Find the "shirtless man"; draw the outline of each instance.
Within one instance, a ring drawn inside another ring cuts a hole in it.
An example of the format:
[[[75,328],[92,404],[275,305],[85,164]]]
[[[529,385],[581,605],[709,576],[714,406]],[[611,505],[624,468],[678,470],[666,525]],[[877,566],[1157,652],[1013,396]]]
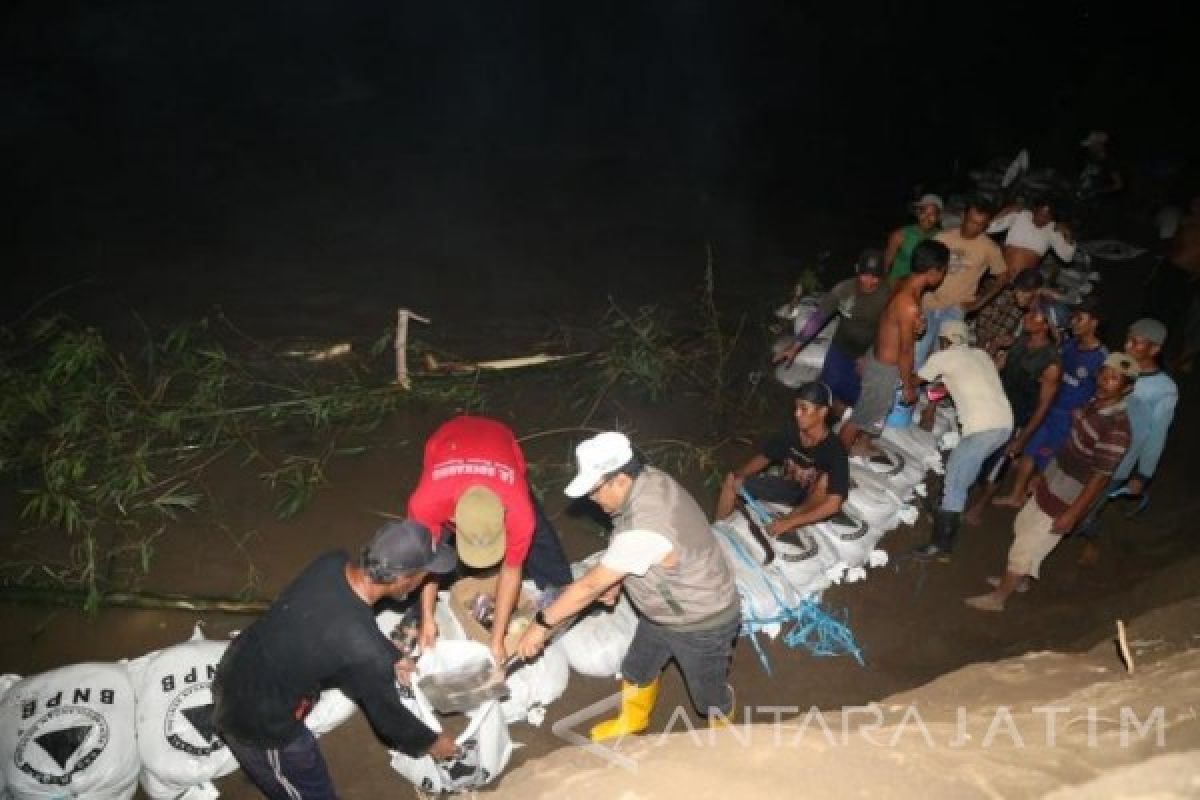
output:
[[[1024,209],[1017,205],[1008,206],[996,214],[986,231],[991,234],[1007,231],[1002,253],[1011,278],[1025,270],[1037,266],[1052,247],[1059,259],[1069,264],[1074,257],[1076,247],[1071,229],[1065,224],[1057,222],[1055,205],[1046,199],[1034,200],[1029,209]]]
[[[903,402],[907,404],[915,403],[919,379],[915,373],[914,344],[925,323],[920,310],[921,297],[928,290],[936,288],[942,281],[947,271],[950,255],[948,248],[940,242],[930,239],[921,242],[914,247],[911,263],[911,273],[898,281],[881,316],[873,347],[866,354],[863,360],[861,393],[850,418],[842,426],[839,435],[845,448],[853,455],[868,456],[876,453],[868,437],[877,437],[882,433],[885,420],[894,403],[897,384],[901,385]]]

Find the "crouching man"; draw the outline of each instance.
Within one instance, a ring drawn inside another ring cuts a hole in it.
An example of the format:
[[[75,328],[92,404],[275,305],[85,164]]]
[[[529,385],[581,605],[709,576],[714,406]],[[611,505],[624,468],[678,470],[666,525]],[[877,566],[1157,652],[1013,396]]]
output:
[[[838,437],[830,432],[827,418],[833,403],[833,393],[824,382],[809,382],[796,390],[792,423],[770,440],[738,470],[727,475],[723,484],[716,509],[716,519],[723,519],[732,513],[739,490],[743,488],[757,500],[789,506],[793,510],[767,525],[767,534],[778,536],[791,530],[823,521],[838,513],[849,492],[849,473],[847,452]],[[781,466],[783,474],[778,476],[761,474],[772,465]]]
[[[1131,431],[1125,400],[1138,376],[1138,364],[1126,353],[1109,354],[1098,374],[1095,396],[1088,404],[1072,412],[1072,424],[1066,443],[1049,466],[1034,492],[1014,520],[1014,541],[1009,551],[1007,570],[1003,577],[989,579],[995,588],[991,593],[965,599],[966,604],[982,611],[1002,611],[1009,596],[1028,587],[1029,577],[1038,578],[1041,563],[1064,537],[1076,528],[1103,492],[1130,445]]]
[[[734,697],[726,678],[733,646],[740,624],[740,607],[733,574],[702,510],[688,492],[666,473],[640,463],[626,435],[607,431],[581,443],[576,450],[578,473],[565,490],[569,498],[587,497],[613,518],[613,531],[608,549],[596,566],[567,587],[551,605],[539,612],[515,648],[522,657],[531,658],[542,650],[549,632],[597,600],[612,606],[623,588],[639,616],[636,631],[620,670],[624,678],[619,716],[591,728],[591,740],[598,742],[646,730],[658,695],[661,672],[671,658],[676,661],[698,713],[712,720],[733,717]]]
[[[233,640],[220,662],[213,685],[217,729],[249,779],[271,800],[332,800],[336,795],[318,744],[303,722],[324,688],[338,687],[361,706],[386,746],[415,757],[428,753],[438,759],[450,758],[457,748],[453,739],[430,729],[401,703],[395,684],[398,679],[407,681],[412,662],[401,660],[399,651],[377,626],[372,606],[386,597],[403,598],[419,588],[431,573],[448,573],[457,565],[453,548],[435,546],[427,529],[414,521],[391,522],[380,528],[357,560],[340,550],[319,557],[285,589],[264,615]]]

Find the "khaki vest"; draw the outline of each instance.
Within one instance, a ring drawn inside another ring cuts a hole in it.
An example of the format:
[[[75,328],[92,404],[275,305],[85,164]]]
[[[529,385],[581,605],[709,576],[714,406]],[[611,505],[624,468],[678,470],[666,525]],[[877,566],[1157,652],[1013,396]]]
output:
[[[723,623],[739,606],[732,570],[710,527],[707,518],[691,495],[670,476],[654,467],[646,467],[633,484],[623,508],[614,517],[613,535],[632,530],[647,530],[663,535],[670,541],[678,558],[674,567],[652,566],[644,576],[628,575],[624,578],[624,588],[636,608],[652,622],[673,628],[701,629]]]

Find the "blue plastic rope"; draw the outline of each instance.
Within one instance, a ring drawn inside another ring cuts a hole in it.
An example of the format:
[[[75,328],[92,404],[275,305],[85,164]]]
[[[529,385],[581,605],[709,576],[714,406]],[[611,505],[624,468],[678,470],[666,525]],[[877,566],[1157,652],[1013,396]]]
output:
[[[851,630],[845,622],[836,618],[811,599],[803,599],[798,606],[789,606],[782,599],[760,565],[747,553],[738,536],[718,523],[717,527],[727,540],[738,559],[758,573],[781,611],[770,618],[757,617],[751,610],[743,594],[742,635],[748,637],[766,673],[772,675],[769,661],[755,634],[767,626],[792,624],[791,630],[784,634],[783,641],[789,648],[803,647],[816,656],[852,655],[860,666],[864,665],[861,649],[857,644]]]

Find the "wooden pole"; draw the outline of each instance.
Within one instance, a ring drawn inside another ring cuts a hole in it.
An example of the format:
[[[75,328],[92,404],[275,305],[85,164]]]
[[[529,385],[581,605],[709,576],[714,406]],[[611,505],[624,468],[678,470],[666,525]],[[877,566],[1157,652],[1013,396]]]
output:
[[[396,375],[395,382],[405,389],[411,389],[411,380],[409,376],[407,365],[407,340],[408,322],[410,318],[429,325],[430,320],[401,307],[397,314],[397,326],[394,345],[396,362]]]

